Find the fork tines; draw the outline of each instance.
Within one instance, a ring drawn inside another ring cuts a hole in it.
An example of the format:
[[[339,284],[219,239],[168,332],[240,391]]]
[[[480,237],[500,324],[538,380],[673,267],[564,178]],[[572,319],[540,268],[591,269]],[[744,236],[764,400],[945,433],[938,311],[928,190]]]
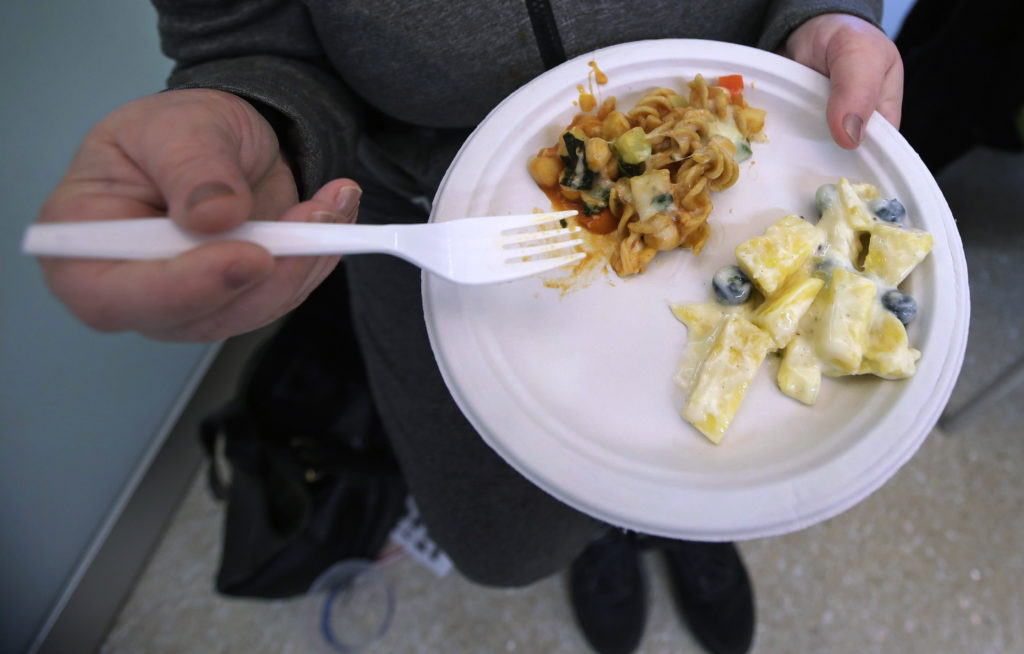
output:
[[[502,232],[513,230],[535,228],[556,221],[564,221],[568,218],[577,215],[578,211],[572,210],[552,212],[488,217],[488,221],[492,221],[489,226],[496,228]]]
[[[511,263],[528,261],[534,259],[549,265],[563,265],[586,256],[581,252],[570,253],[560,258],[566,260],[562,263],[556,263],[549,255],[562,253],[584,243],[580,238],[571,239],[566,238],[581,231],[580,226],[567,224],[566,218],[576,215],[577,211],[561,211],[557,212],[542,213],[515,217],[521,219],[518,225],[504,229],[501,237],[502,247],[507,250],[510,257],[507,261]],[[559,227],[547,228],[543,226],[559,221]]]

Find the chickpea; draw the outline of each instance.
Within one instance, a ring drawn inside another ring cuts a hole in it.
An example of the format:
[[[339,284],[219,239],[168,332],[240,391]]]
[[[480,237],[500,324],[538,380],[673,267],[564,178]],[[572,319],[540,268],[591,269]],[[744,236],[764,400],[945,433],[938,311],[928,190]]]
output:
[[[563,165],[561,160],[552,157],[538,156],[531,161],[529,165],[529,170],[531,175],[540,186],[547,187],[555,186],[559,181],[561,174]]]
[[[604,167],[603,176],[608,179],[614,181],[618,179],[620,173],[618,163],[615,158],[610,158],[608,162]]]
[[[632,126],[627,116],[618,110],[612,110],[603,121],[601,127],[601,135],[607,142],[612,140],[629,130]]]
[[[585,147],[587,164],[589,169],[596,172],[605,167],[611,158],[611,152],[607,142],[600,138],[591,138],[586,141]]]

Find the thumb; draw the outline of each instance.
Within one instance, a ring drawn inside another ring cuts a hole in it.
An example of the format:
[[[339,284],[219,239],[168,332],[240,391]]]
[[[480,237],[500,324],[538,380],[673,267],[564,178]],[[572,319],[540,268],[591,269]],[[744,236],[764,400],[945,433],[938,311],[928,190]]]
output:
[[[248,218],[253,206],[252,191],[241,163],[241,139],[228,121],[202,106],[180,105],[170,107],[146,130],[134,155],[141,168],[148,174],[165,201],[169,218],[185,229],[205,233],[223,231],[239,225]]]
[[[856,38],[858,33],[840,32],[829,44],[826,56],[828,73],[832,84],[826,112],[827,121],[835,141],[844,148],[853,148],[860,144],[867,123],[876,109],[891,123],[898,126],[902,92],[902,63],[894,46],[887,47],[885,41]]]

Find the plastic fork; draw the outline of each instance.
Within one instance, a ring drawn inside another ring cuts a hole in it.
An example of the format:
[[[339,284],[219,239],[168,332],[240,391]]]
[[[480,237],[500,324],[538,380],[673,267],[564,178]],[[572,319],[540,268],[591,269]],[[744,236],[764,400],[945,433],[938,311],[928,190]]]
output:
[[[375,225],[253,221],[226,232],[211,235],[186,232],[166,218],[146,218],[90,222],[34,224],[26,230],[22,251],[35,256],[133,260],[168,258],[205,243],[230,240],[248,241],[264,246],[273,256],[290,256],[377,253],[395,255],[451,281],[466,284],[482,284],[511,280],[534,275],[577,261],[586,255],[574,250],[583,240],[570,237],[581,229],[563,222],[577,211],[468,218],[424,224],[402,225]]]

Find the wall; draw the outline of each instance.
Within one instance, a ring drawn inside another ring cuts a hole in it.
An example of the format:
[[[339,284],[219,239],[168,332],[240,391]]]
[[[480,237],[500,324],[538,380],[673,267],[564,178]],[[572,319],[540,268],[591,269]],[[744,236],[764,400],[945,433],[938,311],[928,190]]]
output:
[[[908,12],[914,4],[916,0],[885,0],[883,16],[882,27],[891,38],[895,38]]]
[[[48,293],[35,261],[18,253],[22,232],[62,173],[86,130],[112,108],[130,99],[160,89],[171,63],[158,52],[154,9],[147,3],[130,0],[31,2],[25,0],[0,4],[0,77],[3,81],[3,101],[0,105],[0,195],[4,217],[0,227],[0,525],[0,651],[23,651],[58,601],[130,489],[139,468],[153,452],[205,362],[209,346],[159,344],[129,335],[99,335],[78,324]]]

